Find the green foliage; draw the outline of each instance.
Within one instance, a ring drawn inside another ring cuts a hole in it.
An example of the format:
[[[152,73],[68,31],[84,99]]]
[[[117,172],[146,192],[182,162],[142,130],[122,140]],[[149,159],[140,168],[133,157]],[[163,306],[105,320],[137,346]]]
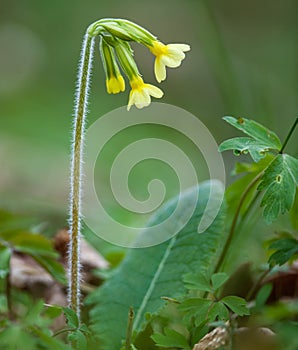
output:
[[[220,300],[223,303],[230,308],[233,312],[239,316],[249,315],[250,313],[247,307],[247,302],[243,298],[236,296],[227,296]]]
[[[60,283],[65,284],[66,282],[65,274],[63,266],[57,261],[59,254],[54,249],[51,241],[42,235],[37,233],[34,233],[27,229],[25,229],[21,226],[17,228],[17,225],[24,225],[23,221],[11,214],[2,211],[0,214],[0,278],[2,274],[1,271],[5,265],[8,268],[7,256],[15,252],[26,254],[30,256],[55,278]],[[3,253],[6,257],[6,264],[3,260]]]
[[[218,289],[227,281],[228,277],[229,276],[225,273],[216,273],[212,275],[210,280],[204,273],[198,272],[200,273],[189,273],[183,276],[183,280],[185,283],[185,287],[188,289],[201,290],[199,291],[210,292],[214,294],[215,294]]]
[[[49,327],[55,320],[55,319],[60,313],[55,312],[55,317],[49,315],[45,309],[42,301],[34,301],[29,298],[24,296],[21,308],[22,312],[18,316],[18,320],[11,321],[6,319],[1,325],[0,338],[1,350],[24,349],[32,350],[33,349],[40,350],[38,349],[57,350],[71,350],[71,347],[67,345],[62,341],[53,337]]]
[[[232,182],[226,190],[227,209],[229,216],[234,216],[238,206],[240,198],[243,192],[256,177],[264,171],[271,162],[273,158],[272,154],[267,154],[266,157],[261,160],[257,163],[236,163],[235,167],[231,175],[242,175],[236,181]],[[251,191],[247,193],[245,200],[241,208],[240,214],[244,214],[249,206],[255,195],[255,193],[252,189]],[[254,187],[254,190],[257,186],[257,183]]]
[[[128,309],[132,306],[135,312],[134,330],[139,332],[144,326],[146,313],[155,313],[160,310],[164,303],[161,297],[165,295],[174,298],[185,294],[186,290],[181,277],[191,271],[210,271],[215,262],[224,237],[223,222],[223,211],[218,215],[216,219],[204,233],[198,235],[197,228],[209,197],[210,185],[208,181],[192,191],[199,191],[199,201],[192,217],[185,227],[172,238],[161,244],[148,248],[130,250],[119,267],[115,272],[112,278],[88,298],[88,304],[92,303],[93,307],[90,314],[93,332],[104,342],[103,349],[113,350],[120,347],[121,341],[125,336]],[[151,225],[157,224],[171,213],[177,202],[177,198],[161,208],[155,216]],[[182,196],[183,204],[187,208],[191,195],[190,191]],[[146,239],[146,229],[140,239]]]
[[[296,239],[292,238],[282,238],[273,242],[269,247],[270,250],[274,250],[269,259],[269,264],[272,265],[282,265],[291,260],[295,258],[295,255],[297,258],[298,250],[298,242]]]
[[[266,153],[270,150],[280,151],[281,147],[281,142],[276,134],[255,121],[244,118],[239,118],[237,119],[233,117],[229,116],[222,118],[231,125],[240,130],[250,137],[238,137],[224,141],[219,147],[219,151],[233,150],[236,155],[244,154],[249,153],[254,161],[257,162],[265,157]]]
[[[203,320],[209,323],[217,320],[221,320],[225,321],[229,319],[229,312],[227,307],[236,314],[241,316],[250,314],[245,299],[235,296],[226,296],[220,299],[216,298],[219,290],[229,278],[226,273],[215,273],[208,279],[206,275],[198,274],[189,274],[185,275],[184,280],[187,289],[201,291],[209,293],[210,298],[186,298],[179,306],[180,309],[184,310],[185,314],[185,320],[188,321],[193,318],[197,327]]]
[[[172,329],[166,328],[164,330],[164,334],[159,333],[155,333],[151,338],[153,339],[157,346],[168,348],[171,347],[186,349],[190,349],[189,343],[188,342],[184,335]]]
[[[258,188],[259,191],[265,191],[261,204],[264,208],[264,216],[267,222],[271,222],[278,217],[279,213],[283,214],[291,209],[294,203],[296,188],[298,185],[298,160],[286,154],[279,154],[266,169],[264,175]]]
[[[253,168],[246,164],[238,167],[237,172],[242,171],[256,172],[261,175],[260,183],[257,188],[258,191],[265,191],[260,205],[264,208],[263,215],[268,223],[274,221],[280,214],[284,214],[291,209],[294,203],[296,190],[298,183],[298,160],[290,155],[284,154],[277,154],[267,166],[261,163],[260,171],[252,171]],[[282,148],[281,143],[277,135],[257,122],[244,118],[224,117],[225,121],[251,137],[238,137],[224,141],[219,147],[219,151],[233,150],[237,155],[242,154],[249,153],[255,162],[260,162],[262,158],[266,159],[266,155],[270,151],[279,152]],[[235,191],[236,184],[233,184],[233,190]],[[247,176],[248,179],[254,176]]]

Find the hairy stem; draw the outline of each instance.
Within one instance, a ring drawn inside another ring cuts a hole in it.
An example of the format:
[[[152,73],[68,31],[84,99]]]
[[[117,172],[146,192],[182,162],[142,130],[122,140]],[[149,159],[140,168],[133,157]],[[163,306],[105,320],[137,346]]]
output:
[[[84,126],[86,117],[89,85],[89,80],[92,67],[92,62],[94,39],[86,34],[83,43],[79,68],[75,105],[74,124],[74,128],[72,144],[71,164],[70,187],[70,216],[69,220],[70,224],[69,266],[69,288],[68,295],[69,307],[75,311],[79,318],[80,314],[80,240],[81,218],[81,206],[82,162],[84,135]]]
[[[214,273],[219,272],[226,256],[228,250],[231,244],[235,232],[236,226],[241,209],[243,205],[248,194],[260,179],[263,176],[264,172],[262,171],[250,182],[242,194],[233,219],[229,233],[228,237],[221,254],[216,266]]]

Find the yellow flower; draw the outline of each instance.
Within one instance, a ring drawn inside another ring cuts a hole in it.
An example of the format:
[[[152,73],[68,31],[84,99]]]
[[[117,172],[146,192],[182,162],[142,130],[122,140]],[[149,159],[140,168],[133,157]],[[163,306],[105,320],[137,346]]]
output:
[[[125,82],[122,76],[123,75],[118,75],[115,77],[116,76],[112,76],[106,80],[106,84],[107,92],[110,94],[116,94],[125,90]]]
[[[185,44],[170,44],[166,45],[158,41],[153,41],[152,46],[148,46],[150,50],[156,57],[154,68],[156,78],[159,83],[166,79],[166,66],[168,67],[175,68],[180,66],[181,62],[185,57],[184,51],[185,52],[190,50],[190,46]]]
[[[132,90],[130,91],[129,100],[127,108],[128,112],[133,104],[134,105],[139,109],[149,105],[151,101],[151,96],[152,96],[156,98],[161,98],[163,95],[163,91],[155,86],[148,84],[144,83],[143,79],[139,76],[135,76],[130,82],[130,83]]]

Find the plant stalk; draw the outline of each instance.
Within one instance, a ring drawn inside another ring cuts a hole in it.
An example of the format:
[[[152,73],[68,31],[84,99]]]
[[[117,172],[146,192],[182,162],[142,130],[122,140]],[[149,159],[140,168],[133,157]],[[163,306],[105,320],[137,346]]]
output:
[[[216,266],[214,273],[215,273],[219,272],[225,258],[228,250],[231,244],[235,232],[236,226],[241,209],[249,192],[256,184],[260,179],[263,176],[264,172],[262,171],[250,182],[242,194],[233,219],[229,233],[229,234]]]
[[[84,38],[81,54],[77,84],[77,89],[75,102],[74,125],[72,144],[71,161],[70,188],[70,213],[69,221],[70,227],[69,264],[69,284],[68,297],[69,307],[75,311],[80,318],[80,241],[81,219],[82,175],[82,161],[84,137],[84,129],[87,109],[89,82],[92,66],[92,58],[93,54],[94,38],[86,34]]]
[[[132,339],[133,324],[134,318],[134,311],[132,307],[131,306],[129,311],[128,318],[127,331],[126,335],[125,350],[129,350],[131,349]]]
[[[298,123],[298,119],[297,117],[289,132],[285,140],[279,153],[282,154],[287,144],[295,129]]]

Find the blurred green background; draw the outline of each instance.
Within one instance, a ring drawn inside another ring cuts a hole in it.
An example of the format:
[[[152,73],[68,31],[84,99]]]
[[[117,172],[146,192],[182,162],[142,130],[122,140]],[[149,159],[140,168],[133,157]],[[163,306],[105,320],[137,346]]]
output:
[[[0,207],[8,209],[56,218],[61,225],[65,224],[68,201],[68,170],[73,103],[77,66],[83,34],[87,26],[95,20],[105,17],[117,17],[126,18],[140,24],[155,34],[165,43],[174,42],[190,43],[192,49],[179,69],[168,70],[168,78],[161,86],[165,93],[164,102],[182,107],[200,118],[213,134],[218,143],[234,134],[234,130],[220,120],[223,115],[245,116],[263,123],[277,132],[283,140],[294,119],[297,108],[296,90],[297,84],[297,45],[297,2],[293,0],[253,0],[249,1],[229,0],[187,0],[115,1],[75,0],[63,1],[11,0],[1,1],[0,22],[0,165]],[[105,92],[105,78],[97,49],[95,55],[88,124],[103,114],[127,103],[128,93],[109,95]],[[146,81],[155,84],[153,73],[153,58],[144,49],[134,46],[136,59]],[[224,154],[228,174],[233,160],[232,154]],[[288,149],[296,149],[292,139]]]

